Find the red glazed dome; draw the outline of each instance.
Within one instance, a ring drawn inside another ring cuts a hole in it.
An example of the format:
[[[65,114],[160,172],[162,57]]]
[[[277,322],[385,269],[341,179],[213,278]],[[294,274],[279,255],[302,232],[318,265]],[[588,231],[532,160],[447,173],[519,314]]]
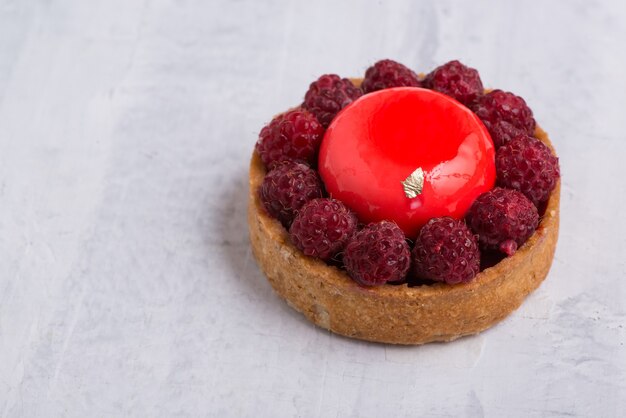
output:
[[[403,87],[377,91],[361,97],[341,111],[329,126],[322,142],[318,163],[319,171],[329,195],[343,202],[356,213],[363,222],[394,220],[409,238],[415,238],[420,228],[431,218],[446,216],[461,219],[476,198],[493,187],[495,180],[494,147],[487,130],[474,113],[456,101],[440,93],[420,88]],[[418,168],[422,169],[424,176],[422,192],[415,197],[408,198],[402,183]]]

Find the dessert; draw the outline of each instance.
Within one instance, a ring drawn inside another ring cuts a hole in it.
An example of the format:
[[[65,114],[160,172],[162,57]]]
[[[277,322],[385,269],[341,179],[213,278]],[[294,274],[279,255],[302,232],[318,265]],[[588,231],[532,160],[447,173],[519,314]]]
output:
[[[317,325],[343,335],[373,341],[400,344],[419,344],[435,341],[447,341],[482,331],[498,322],[520,305],[524,298],[542,282],[550,267],[558,237],[559,177],[558,161],[546,134],[537,126],[531,110],[520,96],[498,90],[485,93],[477,71],[455,61],[437,68],[423,79],[403,65],[384,59],[367,70],[364,89],[359,81],[326,74],[311,84],[301,107],[279,115],[262,131],[251,161],[248,221],[253,252],[260,266],[279,296]],[[319,126],[326,130],[319,143]]]

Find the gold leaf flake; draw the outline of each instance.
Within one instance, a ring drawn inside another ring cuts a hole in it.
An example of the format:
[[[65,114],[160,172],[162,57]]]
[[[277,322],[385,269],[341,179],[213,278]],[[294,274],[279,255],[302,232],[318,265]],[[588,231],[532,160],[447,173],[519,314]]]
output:
[[[414,198],[421,194],[422,192],[424,181],[424,173],[421,167],[418,167],[415,171],[408,176],[405,180],[401,182],[403,186],[404,192],[407,198]]]

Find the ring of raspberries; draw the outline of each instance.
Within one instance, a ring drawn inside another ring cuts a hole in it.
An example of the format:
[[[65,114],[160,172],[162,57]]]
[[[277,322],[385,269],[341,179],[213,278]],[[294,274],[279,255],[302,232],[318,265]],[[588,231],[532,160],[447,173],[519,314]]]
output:
[[[361,87],[356,87],[349,79],[333,74],[323,75],[311,84],[300,107],[276,116],[261,132],[255,148],[268,171],[259,190],[259,197],[268,214],[279,221],[288,230],[292,243],[306,255],[341,266],[357,284],[367,286],[402,283],[465,283],[473,280],[480,270],[481,257],[512,256],[534,232],[540,221],[540,208],[544,207],[560,176],[558,159],[547,145],[534,137],[536,123],[531,110],[523,99],[510,92],[495,90],[485,93],[478,71],[455,60],[438,67],[422,78],[406,66],[389,59],[380,61],[367,69]],[[496,149],[497,187],[479,196],[467,212],[464,221],[446,217],[431,219],[420,231],[414,243],[409,242],[400,228],[392,220],[361,225],[355,214],[340,201],[327,196],[322,182],[315,168],[319,149],[325,130],[339,111],[364,94],[391,87],[419,87],[431,89],[452,97],[476,113],[488,130]]]

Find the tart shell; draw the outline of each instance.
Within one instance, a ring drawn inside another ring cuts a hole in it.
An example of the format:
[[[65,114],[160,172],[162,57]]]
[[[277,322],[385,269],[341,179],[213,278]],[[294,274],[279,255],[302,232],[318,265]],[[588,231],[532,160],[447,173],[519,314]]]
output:
[[[288,232],[281,224],[266,213],[258,196],[258,191],[266,172],[259,155],[255,151],[250,163],[248,222],[252,251],[259,265],[274,289],[288,304],[318,326],[348,337],[383,343],[414,345],[438,341],[451,341],[463,336],[476,334],[496,324],[520,306],[527,295],[538,287],[547,275],[552,262],[558,237],[559,219],[560,180],[549,198],[545,212],[536,231],[515,254],[480,272],[471,283],[455,285],[440,283],[410,287],[406,284],[365,287],[354,282],[345,271],[305,255],[291,244]],[[552,148],[547,134],[538,126],[534,135]]]

